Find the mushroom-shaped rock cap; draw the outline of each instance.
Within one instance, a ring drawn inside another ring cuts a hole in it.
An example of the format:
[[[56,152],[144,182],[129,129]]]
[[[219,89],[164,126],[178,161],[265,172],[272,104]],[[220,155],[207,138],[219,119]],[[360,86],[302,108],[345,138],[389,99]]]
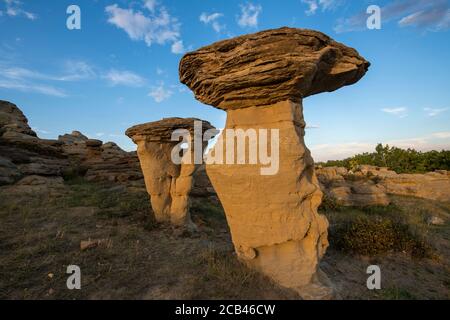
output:
[[[341,87],[355,83],[364,76],[370,65],[357,51],[335,41],[323,33],[311,30],[284,27],[279,29],[273,29],[218,42],[187,54],[182,58],[179,68],[180,80],[192,90],[199,101],[225,110],[272,104],[286,100],[297,102],[306,97],[317,93],[337,90]]]
[[[188,130],[192,133],[194,133],[195,124],[196,122],[201,123],[202,134],[207,130],[216,128],[207,121],[195,118],[180,118],[176,117],[174,118],[165,118],[159,121],[146,123],[144,124],[134,126],[130,128],[126,131],[126,135],[131,138],[134,142],[141,140],[167,142],[177,142],[171,140],[172,134],[175,130],[180,129],[184,129]]]

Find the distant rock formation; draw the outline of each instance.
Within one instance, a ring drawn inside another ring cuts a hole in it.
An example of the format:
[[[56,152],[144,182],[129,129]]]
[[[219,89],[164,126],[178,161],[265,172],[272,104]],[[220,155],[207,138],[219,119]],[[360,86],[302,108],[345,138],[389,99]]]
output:
[[[70,134],[60,135],[58,139],[62,144],[61,146],[64,153],[68,156],[72,168],[77,171],[75,174],[81,174],[85,179],[89,181],[121,183],[138,188],[143,187],[143,177],[137,156],[135,152],[127,152],[123,150],[116,144],[112,142],[103,143],[102,141],[88,138],[78,131],[75,131]]]
[[[226,129],[279,129],[279,172],[275,175],[261,175],[261,165],[248,164],[242,165],[217,164],[207,165],[207,172],[225,210],[235,248],[239,258],[284,286],[296,290],[305,299],[332,298],[333,291],[327,277],[318,269],[318,264],[328,245],[327,236],[328,220],[316,212],[321,202],[322,195],[314,170],[313,160],[304,143],[305,125],[303,117],[302,99],[310,95],[326,91],[331,91],[356,82],[365,74],[370,64],[354,50],[338,43],[320,32],[288,28],[281,28],[221,41],[185,55],[180,62],[180,80],[194,92],[197,99],[202,102],[227,111]],[[227,136],[221,135],[215,145],[227,145]]]
[[[399,174],[386,168],[366,165],[359,165],[355,171],[355,175],[365,176],[371,178],[388,194],[410,196],[433,200],[450,202],[450,171],[440,170],[423,174]]]
[[[46,177],[57,176],[61,176],[65,168],[67,168],[69,163],[67,156],[62,153],[61,146],[61,142],[54,140],[46,140],[38,138],[35,132],[31,129],[25,116],[14,104],[0,100],[0,184],[11,184],[25,176],[37,175]]]
[[[210,123],[202,120],[191,118],[168,118],[163,120],[135,126],[126,131],[126,135],[130,137],[137,146],[138,150],[138,155],[145,180],[146,187],[151,199],[151,203],[156,220],[160,222],[168,222],[178,226],[194,227],[190,217],[189,208],[190,203],[189,198],[193,183],[193,176],[198,166],[194,162],[195,147],[200,148],[200,157],[199,162],[203,161],[203,151],[208,142],[203,140],[203,134],[206,130],[213,129]],[[187,141],[186,151],[180,163],[174,163],[172,155],[175,150],[178,155],[182,152],[180,141],[172,141],[172,133],[177,129],[187,130],[188,137],[185,137]],[[194,129],[194,122],[201,124],[200,132],[196,133]],[[195,140],[195,134],[200,134],[199,140]],[[200,145],[195,145],[199,141]]]
[[[331,199],[335,200],[339,205],[346,206],[355,206],[359,207],[379,205],[382,206],[388,205],[390,201],[383,187],[377,184],[373,181],[369,179],[363,178],[362,179],[357,176],[351,175],[346,168],[338,167],[325,167],[323,168],[316,168],[316,173],[320,183],[322,191]]]
[[[79,175],[91,181],[98,181],[120,183],[139,189],[144,187],[143,179],[136,153],[124,151],[112,142],[103,144],[100,140],[91,140],[76,130],[71,134],[61,135],[58,140],[52,140],[40,139],[28,124],[28,120],[17,106],[9,102],[0,100],[0,184],[14,184],[23,185],[27,183],[34,185],[36,189],[47,181],[54,187],[56,181],[62,182],[62,180],[53,178],[74,175]],[[40,189],[45,191],[44,186]]]
[[[322,190],[331,198],[337,201],[338,204],[345,206],[356,206],[387,205],[390,203],[388,195],[396,195],[409,196],[445,202],[450,202],[450,171],[440,170],[423,174],[399,174],[384,167],[379,167],[367,165],[359,165],[352,172],[342,167],[330,167],[316,168],[316,173],[321,184]]]

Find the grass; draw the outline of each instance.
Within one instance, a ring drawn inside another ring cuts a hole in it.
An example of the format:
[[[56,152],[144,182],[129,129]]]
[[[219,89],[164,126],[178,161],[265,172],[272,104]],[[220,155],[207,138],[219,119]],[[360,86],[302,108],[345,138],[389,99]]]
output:
[[[417,299],[414,294],[405,289],[400,288],[396,287],[391,287],[393,288],[389,288],[380,290],[382,300],[415,300]]]
[[[407,224],[385,217],[373,216],[362,216],[354,220],[341,221],[339,225],[334,227],[330,233],[330,241],[334,247],[341,251],[370,256],[391,252],[405,252],[415,257],[423,258],[431,256],[432,250],[421,234],[412,232]]]
[[[412,214],[395,204],[391,204],[387,206],[371,206],[360,208],[336,206],[332,205],[326,200],[326,205],[321,207],[321,211],[329,218],[330,222],[329,238],[330,242],[334,248],[346,253],[370,256],[393,252],[400,252],[407,253],[416,258],[433,257],[434,251],[427,236],[427,229],[425,223],[425,215],[421,212],[416,212]]]
[[[102,184],[96,184],[77,179],[66,181],[70,191],[57,198],[36,195],[25,198],[19,195],[9,194],[6,188],[0,188],[0,273],[2,277],[0,284],[0,299],[155,299],[232,298],[236,299],[267,298],[283,299],[291,295],[239,263],[234,256],[230,244],[229,235],[222,232],[201,232],[193,237],[180,236],[176,229],[166,225],[159,225],[154,222],[150,211],[148,195],[144,193],[129,192],[123,188]],[[193,206],[193,219],[204,219],[206,228],[227,229],[221,208],[203,199]],[[66,267],[71,264],[80,266],[82,273],[82,290],[69,291],[66,287]],[[103,239],[108,243],[85,251],[80,251],[80,241],[89,239]],[[205,248],[220,248],[220,252],[208,257]]]
[[[156,224],[152,217],[147,193],[132,192],[114,185],[89,183],[79,178],[66,181],[69,191],[51,199],[46,195],[27,196],[10,194],[5,186],[0,189],[0,299],[255,299],[298,299],[297,295],[274,284],[270,280],[251,270],[236,259],[224,213],[219,203],[205,198],[192,199],[191,214],[200,231],[194,236],[183,236],[170,226]],[[396,204],[386,207],[350,208],[328,206],[321,209],[331,221],[330,236],[331,247],[324,260],[329,261],[327,273],[338,275],[333,280],[342,287],[340,294],[344,297],[363,299],[371,298],[396,299],[449,297],[448,259],[450,234],[448,226],[430,226],[425,222],[431,214],[449,218],[450,206],[403,197],[394,199]],[[386,231],[397,241],[397,233],[410,235],[416,240],[415,229],[429,243],[433,244],[445,260],[411,259],[410,255],[396,254],[390,241],[388,246],[395,256],[381,252],[368,262],[346,248],[336,252],[335,246],[346,233],[349,241],[361,238],[363,244],[373,243],[379,228]],[[365,285],[367,264],[381,264],[383,277],[382,286],[387,288],[376,293],[368,291]],[[71,264],[80,265],[82,272],[82,291],[71,291],[66,288],[66,267]],[[108,244],[80,252],[80,241],[89,239],[106,239]],[[349,229],[336,238],[339,226],[357,225]]]

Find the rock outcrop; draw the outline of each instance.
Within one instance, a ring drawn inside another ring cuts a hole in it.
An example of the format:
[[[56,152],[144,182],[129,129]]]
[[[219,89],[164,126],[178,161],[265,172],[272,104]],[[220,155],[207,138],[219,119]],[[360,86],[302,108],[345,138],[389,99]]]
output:
[[[152,207],[156,220],[160,222],[168,222],[178,226],[194,227],[190,218],[189,207],[190,203],[189,197],[193,184],[193,176],[198,166],[198,162],[202,163],[203,151],[208,141],[203,141],[203,132],[213,128],[208,122],[192,118],[168,118],[160,121],[148,123],[132,127],[126,131],[126,135],[130,137],[137,146],[137,151],[145,181],[146,187],[150,197]],[[187,141],[187,148],[179,163],[174,162],[173,157],[174,151],[178,156],[182,151],[182,144],[177,140],[171,138],[175,130],[185,130],[187,135],[183,141]],[[195,160],[195,148],[200,148],[200,159]],[[201,125],[199,133],[195,131],[195,121]]]
[[[256,33],[218,42],[185,55],[180,66],[180,80],[194,91],[197,100],[224,110],[269,105],[288,100],[300,103],[301,99],[314,94],[327,91],[333,91],[343,86],[355,83],[364,75],[370,64],[365,60],[353,49],[336,42],[323,33],[311,30],[287,28],[281,28]]]
[[[444,202],[450,202],[450,171],[440,170],[423,174],[399,174],[385,167],[379,167],[367,165],[359,165],[351,171],[341,167],[330,167],[316,168],[316,172],[323,191],[331,198],[337,201],[338,204],[345,206],[355,206],[388,205],[390,202],[388,195],[394,195],[409,196]]]
[[[390,201],[385,191],[385,188],[379,185],[373,180],[355,175],[349,173],[347,169],[342,167],[326,167],[324,168],[316,168],[316,173],[321,186],[322,191],[331,199],[335,200],[339,205],[346,206],[356,206],[361,207],[378,205],[383,206],[388,205]]]
[[[313,160],[304,143],[305,125],[303,117],[302,98],[325,91],[331,91],[356,82],[365,74],[369,65],[355,50],[338,43],[320,32],[299,29],[283,28],[257,33],[219,42],[187,54],[182,58],[179,69],[181,82],[187,85],[195,94],[196,98],[202,102],[227,111],[226,129],[259,130],[278,130],[279,167],[275,175],[261,175],[263,164],[207,164],[207,172],[225,210],[235,248],[239,258],[284,286],[296,290],[305,299],[331,298],[334,293],[327,278],[317,266],[328,245],[327,236],[328,220],[316,212],[321,202],[322,194],[314,170]],[[211,155],[219,152],[218,147],[232,145],[235,138],[221,134]],[[224,147],[224,152],[236,151]],[[271,147],[272,156],[277,149]]]
[[[28,120],[17,106],[9,102],[0,100],[0,185],[8,185],[16,183],[21,186],[30,184],[29,190],[36,190],[41,187],[44,191],[46,181],[51,190],[56,190],[62,177],[81,176],[90,181],[119,183],[138,190],[144,188],[143,176],[139,165],[139,161],[135,152],[127,152],[121,149],[114,143],[110,142],[105,144],[101,141],[89,139],[80,132],[75,131],[71,134],[62,135],[56,140],[40,139],[28,124]]]
[[[35,175],[50,177],[53,176],[61,176],[64,170],[68,165],[68,161],[67,156],[62,153],[61,147],[61,143],[55,140],[46,140],[38,138],[35,132],[31,129],[25,116],[14,104],[0,100],[0,184],[11,184],[26,176]]]
[[[86,180],[91,181],[118,183],[139,189],[144,187],[143,176],[140,167],[138,158],[135,152],[127,152],[123,150],[116,144],[112,142],[103,143],[102,141],[88,138],[78,131],[75,131],[70,134],[59,136],[58,140],[62,143],[62,147],[64,154],[68,155],[72,168],[76,171],[74,173],[85,177]]]
[[[438,170],[434,172],[430,172],[423,174],[399,174],[386,168],[366,165],[359,165],[355,171],[355,175],[360,175],[373,178],[382,189],[388,194],[407,196],[412,196],[427,199],[441,201],[450,202],[450,171],[442,170]]]

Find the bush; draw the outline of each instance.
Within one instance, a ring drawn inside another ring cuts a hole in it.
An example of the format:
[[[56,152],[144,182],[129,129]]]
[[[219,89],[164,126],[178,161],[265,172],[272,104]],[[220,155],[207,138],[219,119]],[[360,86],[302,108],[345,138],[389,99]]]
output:
[[[328,195],[324,193],[321,204],[318,210],[322,212],[328,212],[339,211],[343,208],[342,207],[335,198]]]
[[[329,161],[325,163],[319,163],[323,166],[336,166],[345,167],[350,170],[354,170],[357,165],[371,165],[381,167],[388,167],[392,170],[398,173],[423,173],[438,170],[450,170],[450,150],[422,152],[417,151],[413,149],[409,149],[405,150],[400,148],[385,146],[379,143],[374,151],[376,152],[359,154],[347,159],[334,161]]]
[[[390,218],[377,216],[360,216],[353,220],[345,220],[330,230],[330,242],[336,249],[354,254],[358,254],[370,256],[390,252],[405,252],[420,258],[429,256],[431,249],[426,243],[423,236],[418,233],[411,230],[408,225]]]

